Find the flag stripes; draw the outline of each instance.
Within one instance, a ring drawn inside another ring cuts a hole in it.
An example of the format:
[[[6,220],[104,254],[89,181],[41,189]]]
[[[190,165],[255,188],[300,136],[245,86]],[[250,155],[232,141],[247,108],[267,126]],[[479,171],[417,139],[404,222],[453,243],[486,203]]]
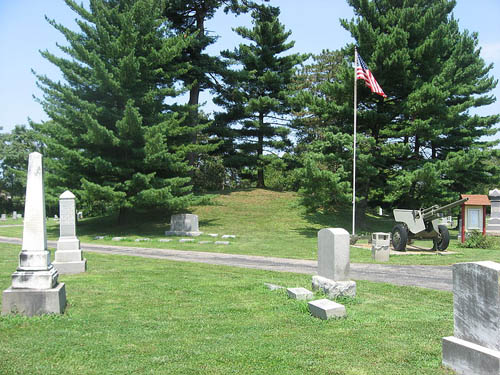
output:
[[[359,54],[357,57],[356,76],[357,79],[363,79],[368,87],[370,87],[372,92],[382,96],[387,97],[371,72],[368,68],[366,64]]]

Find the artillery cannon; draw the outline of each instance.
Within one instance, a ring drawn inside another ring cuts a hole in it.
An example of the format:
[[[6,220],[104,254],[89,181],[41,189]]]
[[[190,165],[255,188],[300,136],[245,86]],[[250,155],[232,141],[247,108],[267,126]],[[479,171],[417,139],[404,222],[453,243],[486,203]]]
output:
[[[433,249],[444,251],[448,247],[450,238],[447,226],[437,224],[440,213],[458,206],[467,201],[469,198],[464,198],[441,207],[437,205],[427,208],[418,210],[400,209],[394,209],[393,212],[396,223],[392,231],[392,243],[395,250],[401,251],[405,251],[408,240],[416,238],[432,239],[434,244]]]

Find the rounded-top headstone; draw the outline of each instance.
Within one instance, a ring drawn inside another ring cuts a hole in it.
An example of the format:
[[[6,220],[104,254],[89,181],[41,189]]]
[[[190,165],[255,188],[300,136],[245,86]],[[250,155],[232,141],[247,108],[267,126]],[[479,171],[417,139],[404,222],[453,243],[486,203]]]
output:
[[[61,194],[59,198],[62,199],[75,199],[75,195],[71,192],[68,190],[67,190]]]

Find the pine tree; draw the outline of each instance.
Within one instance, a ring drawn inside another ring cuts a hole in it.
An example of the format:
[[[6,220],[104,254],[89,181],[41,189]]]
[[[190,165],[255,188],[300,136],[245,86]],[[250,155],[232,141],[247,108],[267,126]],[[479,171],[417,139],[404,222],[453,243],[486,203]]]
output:
[[[201,129],[183,125],[182,107],[166,104],[166,99],[175,97],[180,93],[178,89],[179,77],[187,72],[188,64],[175,62],[192,40],[189,36],[172,34],[164,17],[162,2],[151,0],[91,0],[89,10],[71,0],[65,0],[66,4],[82,18],[77,21],[80,31],[73,31],[53,20],[47,20],[66,37],[68,45],[59,47],[67,57],[59,57],[47,51],[42,52],[43,56],[58,67],[63,74],[64,82],[56,82],[43,75],[37,75],[39,85],[44,93],[41,102],[51,121],[36,126],[46,144],[47,168],[50,173],[50,184],[74,191],[89,208],[103,206],[120,210],[120,219],[126,210],[135,207],[163,207],[173,211],[187,206],[192,199],[188,165],[186,161],[186,154],[197,149],[190,142],[192,135]]]
[[[257,187],[265,187],[264,172],[265,159],[264,152],[271,150],[283,150],[291,144],[287,137],[289,133],[287,115],[291,112],[287,97],[287,90],[293,76],[295,66],[305,60],[306,56],[298,54],[282,55],[294,46],[294,41],[287,41],[291,34],[279,21],[279,8],[262,5],[254,5],[252,13],[253,28],[239,27],[234,30],[237,34],[251,42],[247,44],[242,44],[233,51],[225,51],[221,53],[228,63],[236,65],[240,70],[234,70],[224,78],[225,87],[219,90],[219,94],[213,101],[225,109],[225,113],[219,113],[216,117],[216,130],[221,137],[226,139],[225,149],[228,165],[257,171]]]
[[[217,85],[214,77],[224,73],[224,68],[218,56],[212,56],[205,52],[206,48],[215,42],[218,36],[210,34],[206,29],[206,22],[214,16],[217,10],[224,6],[225,13],[230,11],[236,14],[247,11],[247,1],[231,0],[167,0],[165,5],[164,14],[169,21],[171,26],[178,34],[187,35],[194,35],[194,39],[188,48],[184,49],[178,60],[190,64],[191,68],[184,73],[181,77],[184,83],[189,89],[189,115],[186,121],[191,127],[209,123],[199,114],[199,101],[200,93],[207,89],[214,89]],[[193,152],[189,156],[191,166],[196,164],[197,156]],[[198,134],[193,132],[192,143],[198,143]]]
[[[496,99],[489,94],[497,82],[488,74],[493,66],[485,64],[479,54],[477,34],[459,30],[458,23],[451,14],[456,2],[447,0],[418,0],[410,2],[391,0],[349,0],[356,17],[349,21],[343,19],[342,24],[354,38],[359,52],[388,96],[385,100],[364,87],[362,81],[358,81],[358,132],[367,139],[371,139],[374,173],[363,181],[357,179],[357,195],[363,208],[366,204],[407,207],[417,207],[457,198],[458,193],[473,192],[491,180],[496,170],[487,161],[491,159],[491,149],[495,142],[486,142],[482,137],[495,134],[494,125],[500,121],[500,115],[484,116],[471,115],[469,110],[493,103]],[[338,71],[337,79],[320,87],[320,93],[310,91],[295,95],[297,99],[308,111],[328,125],[327,132],[352,134],[353,73],[354,43],[342,49],[346,61]],[[473,168],[465,168],[465,155],[476,162]],[[357,176],[365,176],[365,170],[360,165]],[[365,154],[361,149],[360,158]]]
[[[31,129],[23,125],[16,125],[14,129],[9,133],[4,133],[0,134],[0,187],[1,194],[0,201],[3,210],[15,210],[22,211],[24,204],[28,159],[29,153],[36,151],[41,152],[41,144],[37,140],[36,133]]]

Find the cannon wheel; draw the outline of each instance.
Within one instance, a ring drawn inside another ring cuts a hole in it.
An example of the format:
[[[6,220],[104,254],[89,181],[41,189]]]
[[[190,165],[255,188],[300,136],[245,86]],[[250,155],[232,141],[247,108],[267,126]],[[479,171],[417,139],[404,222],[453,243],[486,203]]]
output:
[[[450,237],[448,229],[445,225],[438,225],[439,233],[439,238],[435,240],[434,239],[435,243],[434,245],[436,249],[440,251],[444,251],[448,248],[450,239]]]
[[[401,251],[405,251],[407,242],[408,240],[408,232],[406,228],[403,224],[397,224],[393,227],[392,234],[392,243],[394,250]]]

